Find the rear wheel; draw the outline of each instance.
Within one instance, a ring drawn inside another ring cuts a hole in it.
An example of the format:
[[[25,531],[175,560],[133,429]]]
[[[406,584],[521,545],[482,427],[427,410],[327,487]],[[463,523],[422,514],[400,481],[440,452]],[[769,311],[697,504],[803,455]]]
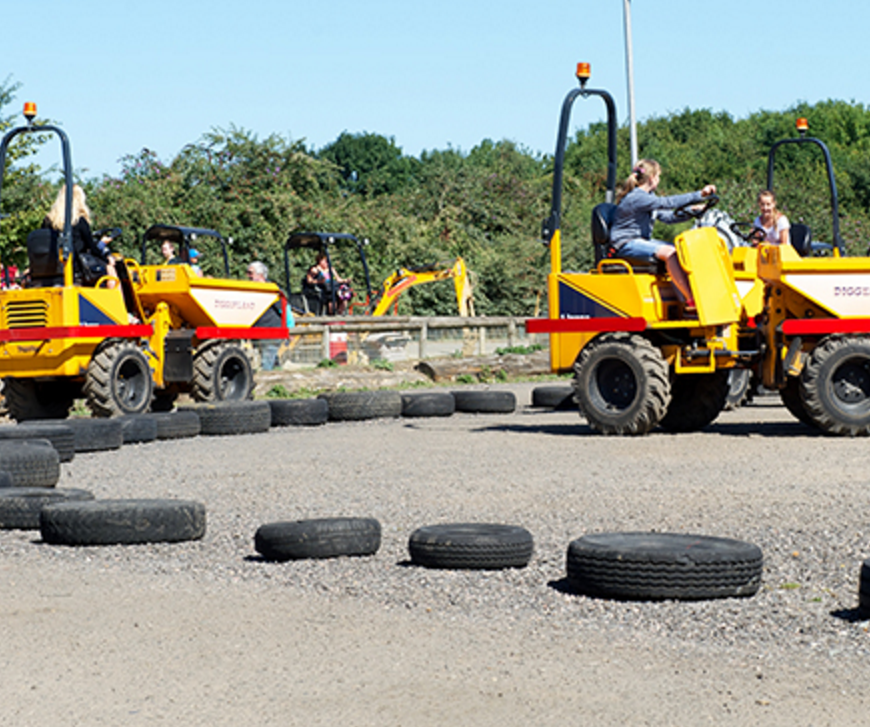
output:
[[[657,349],[647,340],[639,336],[622,333],[601,335],[582,350],[574,366],[575,376],[573,383],[580,409],[591,427],[605,434],[623,434],[634,435],[645,434],[655,427],[665,415],[671,399],[671,389],[668,373],[668,366]]]
[[[680,374],[675,376],[671,389],[672,398],[666,414],[661,421],[662,428],[673,433],[698,431],[714,421],[724,408],[729,389],[729,379],[727,371],[722,370],[705,374]]]
[[[153,379],[149,361],[137,344],[131,341],[111,341],[105,343],[98,348],[89,364],[83,389],[88,406],[95,415],[104,417],[140,414],[148,410],[153,394]]]
[[[801,397],[800,384],[799,378],[789,376],[786,380],[786,384],[784,388],[780,390],[780,396],[783,404],[790,413],[801,422],[809,426],[816,426],[805,408]]]
[[[254,385],[253,370],[249,359],[243,348],[236,343],[216,341],[207,343],[198,348],[194,356],[194,370],[192,396],[194,400],[206,402],[244,400],[251,398]]]
[[[4,394],[10,415],[17,421],[37,419],[66,419],[74,400],[77,387],[66,381],[40,381],[7,377],[4,381]]]
[[[801,397],[808,415],[819,428],[830,434],[853,436],[867,436],[870,432],[870,337],[834,337],[826,340],[814,349],[808,360],[801,377]]]

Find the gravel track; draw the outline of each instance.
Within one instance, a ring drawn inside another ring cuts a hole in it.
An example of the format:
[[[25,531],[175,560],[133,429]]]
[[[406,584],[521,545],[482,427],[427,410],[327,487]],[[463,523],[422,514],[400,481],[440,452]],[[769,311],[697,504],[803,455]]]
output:
[[[77,456],[63,467],[59,486],[88,489],[98,498],[181,498],[205,502],[209,526],[204,540],[182,544],[75,548],[46,546],[33,531],[0,532],[0,563],[20,581],[22,574],[87,583],[103,577],[146,589],[225,598],[228,604],[252,596],[263,604],[290,599],[318,613],[359,614],[373,627],[426,626],[451,633],[420,642],[422,649],[471,650],[490,640],[522,647],[529,674],[516,664],[513,688],[523,692],[523,706],[464,724],[513,724],[560,711],[524,683],[547,670],[564,675],[578,659],[546,653],[546,644],[588,644],[582,661],[601,671],[612,659],[629,678],[634,654],[671,673],[672,684],[647,674],[656,696],[685,688],[680,669],[699,675],[730,665],[721,689],[709,693],[709,721],[726,723],[737,714],[743,724],[845,724],[868,706],[860,692],[870,650],[869,623],[857,615],[859,566],[870,554],[870,526],[867,521],[869,441],[823,437],[792,419],[776,398],[762,397],[752,406],[724,414],[702,433],[624,438],[596,436],[575,413],[529,409],[532,384],[512,384],[520,405],[514,414],[336,423],[316,428],[275,428],[264,434],[159,441]],[[747,540],[761,546],[765,557],[763,586],[756,597],[702,602],[622,603],[575,596],[564,585],[567,543],[585,533],[648,530],[700,533]],[[407,537],[420,525],[470,521],[500,522],[526,527],[535,538],[535,553],[526,569],[491,572],[434,571],[409,566]],[[376,517],[383,527],[381,549],[375,557],[267,563],[254,552],[253,535],[263,522],[336,516]],[[601,724],[635,723],[656,701],[638,687],[636,707],[601,704],[591,711]],[[657,724],[684,723],[704,701],[689,689],[682,700],[671,695]],[[726,681],[737,674],[760,680],[771,669],[778,675],[769,691],[740,701]],[[804,689],[803,713],[810,721],[769,710],[773,693],[786,702],[792,683]],[[0,606],[10,609],[17,591],[4,578]],[[351,724],[400,724],[404,722],[358,717]],[[841,690],[839,713],[828,700],[827,688]],[[421,717],[417,724],[437,723],[439,700],[433,700],[431,721]],[[385,707],[379,699],[362,690],[372,709]],[[336,705],[312,714],[343,716]],[[633,691],[613,675],[621,691]],[[187,714],[167,707],[169,717]]]

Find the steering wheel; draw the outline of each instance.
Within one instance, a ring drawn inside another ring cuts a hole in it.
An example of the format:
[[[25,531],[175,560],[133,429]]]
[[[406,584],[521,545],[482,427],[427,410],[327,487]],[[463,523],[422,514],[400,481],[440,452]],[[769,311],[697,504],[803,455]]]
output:
[[[763,229],[750,222],[733,222],[730,226],[731,231],[737,235],[747,243],[754,246],[763,240],[766,233]],[[748,232],[743,231],[744,228],[749,228]]]
[[[685,204],[675,209],[673,215],[676,220],[681,222],[693,219],[699,218],[708,210],[719,202],[719,198],[717,194],[712,194],[704,198],[701,203],[695,202]]]

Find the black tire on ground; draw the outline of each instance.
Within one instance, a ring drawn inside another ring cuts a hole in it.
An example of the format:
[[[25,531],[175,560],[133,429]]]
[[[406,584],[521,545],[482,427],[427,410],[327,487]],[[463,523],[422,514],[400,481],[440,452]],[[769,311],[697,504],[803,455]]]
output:
[[[251,363],[244,349],[238,343],[225,341],[210,341],[198,347],[194,354],[194,370],[192,394],[193,400],[201,402],[242,401],[251,398],[254,386],[254,378]]]
[[[440,390],[430,391],[402,392],[401,396],[402,402],[402,417],[437,417],[450,416],[455,412],[456,404],[452,392]]]
[[[761,585],[763,558],[761,550],[753,544],[730,539],[690,534],[630,532],[592,534],[570,542],[567,553],[567,575],[569,584],[578,592],[586,595],[627,600],[653,600],[670,599],[691,600],[753,596]]]
[[[0,489],[0,529],[38,529],[40,512],[46,505],[74,500],[94,500],[92,492],[80,489],[41,488],[23,487],[13,487],[6,489]]]
[[[329,405],[326,400],[315,398],[309,399],[274,399],[268,401],[271,411],[271,426],[311,426],[325,424],[329,418]]]
[[[870,558],[863,562],[860,570],[859,593],[859,610],[865,617],[870,615]]]
[[[206,512],[203,503],[180,500],[134,500],[100,500],[52,504],[43,508],[40,515],[40,530],[44,541],[50,544],[73,545],[101,545],[174,542],[199,539],[204,536],[206,528]]]
[[[95,416],[106,417],[140,414],[148,410],[153,394],[154,386],[151,368],[148,359],[136,342],[127,340],[109,340],[102,343],[95,351],[88,366],[83,391],[88,406]]]
[[[558,410],[578,410],[578,405],[574,398],[574,388],[570,385],[547,385],[535,387],[532,391],[532,398],[531,403],[532,407],[541,408],[546,408]]]
[[[159,412],[148,415],[155,420],[157,427],[157,440],[186,438],[198,436],[201,431],[201,423],[199,415],[193,411],[176,411],[174,412]]]
[[[54,420],[67,418],[77,392],[77,387],[65,381],[39,381],[7,377],[4,380],[3,394],[11,417],[20,422],[29,420],[50,419]]]
[[[512,391],[490,390],[454,390],[452,393],[455,400],[456,411],[468,413],[510,413],[516,411],[516,396]]]
[[[666,413],[671,400],[671,390],[668,367],[659,350],[642,336],[625,333],[603,334],[588,344],[580,353],[574,365],[575,376],[573,384],[580,411],[592,428],[604,434],[633,435],[644,435],[657,426]]]
[[[751,400],[753,396],[753,387],[756,383],[753,373],[750,369],[731,368],[728,374],[728,391],[726,397],[725,410],[734,410],[740,408]]]
[[[74,446],[76,453],[110,450],[120,448],[123,443],[123,425],[119,418],[69,418],[64,423],[72,429],[74,436]]]
[[[400,417],[402,413],[402,398],[400,392],[391,390],[378,390],[374,391],[338,392],[322,394],[317,397],[327,401],[329,406],[329,419],[335,421],[345,421]]]
[[[660,426],[667,431],[675,433],[699,431],[716,419],[725,406],[728,390],[728,372],[724,370],[702,374],[679,374],[675,376],[671,385],[671,400],[666,413],[660,422]]]
[[[152,416],[145,414],[140,415],[131,415],[118,418],[122,425],[122,438],[124,444],[137,443],[142,443],[154,441],[157,437],[158,427],[157,421]]]
[[[817,427],[829,434],[844,436],[867,436],[870,432],[870,336],[835,336],[822,341],[810,354],[800,378],[801,399],[808,416]]]
[[[412,533],[409,539],[409,551],[412,563],[430,568],[451,569],[488,569],[521,568],[527,565],[533,553],[533,539],[530,531],[517,526],[483,523],[462,523],[426,526],[419,528]]]
[[[804,406],[801,396],[800,387],[800,379],[797,377],[787,376],[785,387],[779,390],[780,397],[783,404],[790,413],[801,422],[809,426],[815,427],[814,423]]]
[[[255,548],[266,560],[279,561],[331,558],[341,556],[365,556],[375,554],[380,547],[381,537],[381,525],[375,518],[327,518],[265,524],[259,527],[255,535]]]
[[[15,439],[47,439],[57,451],[61,462],[68,462],[73,460],[75,452],[74,443],[74,434],[72,429],[63,419],[46,423],[39,423],[28,421],[18,425],[10,426],[0,426],[0,440]]]
[[[47,439],[35,439],[33,440],[8,440],[0,441],[0,471],[8,472],[11,476],[11,487],[29,487],[52,488],[56,486],[60,475],[60,462],[58,453]]]
[[[227,401],[189,405],[183,405],[179,408],[179,412],[193,411],[200,417],[200,435],[233,435],[265,432],[270,428],[272,416],[268,401],[260,400],[258,401]]]

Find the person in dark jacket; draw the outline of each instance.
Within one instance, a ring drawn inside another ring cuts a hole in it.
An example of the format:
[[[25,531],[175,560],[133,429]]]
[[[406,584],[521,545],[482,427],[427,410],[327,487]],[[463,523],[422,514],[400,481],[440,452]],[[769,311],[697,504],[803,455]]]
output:
[[[655,258],[664,261],[673,282],[685,300],[687,312],[694,312],[695,305],[686,273],[681,266],[674,245],[651,238],[653,223],[657,219],[669,225],[683,220],[674,219],[672,211],[685,205],[698,202],[717,191],[715,185],[709,184],[699,191],[660,198],[653,193],[660,183],[661,167],[656,160],[644,159],[639,161],[625,182],[618,198],[618,203],[611,228],[611,242],[618,257],[651,261]]]
[[[91,214],[86,202],[84,190],[77,184],[72,189],[72,213],[71,217],[72,233],[72,245],[79,274],[86,284],[92,284],[107,274],[108,248],[104,242],[96,242],[93,237],[91,226]],[[65,218],[66,194],[66,185],[63,185],[43,222],[42,227],[59,233],[63,231]]]

